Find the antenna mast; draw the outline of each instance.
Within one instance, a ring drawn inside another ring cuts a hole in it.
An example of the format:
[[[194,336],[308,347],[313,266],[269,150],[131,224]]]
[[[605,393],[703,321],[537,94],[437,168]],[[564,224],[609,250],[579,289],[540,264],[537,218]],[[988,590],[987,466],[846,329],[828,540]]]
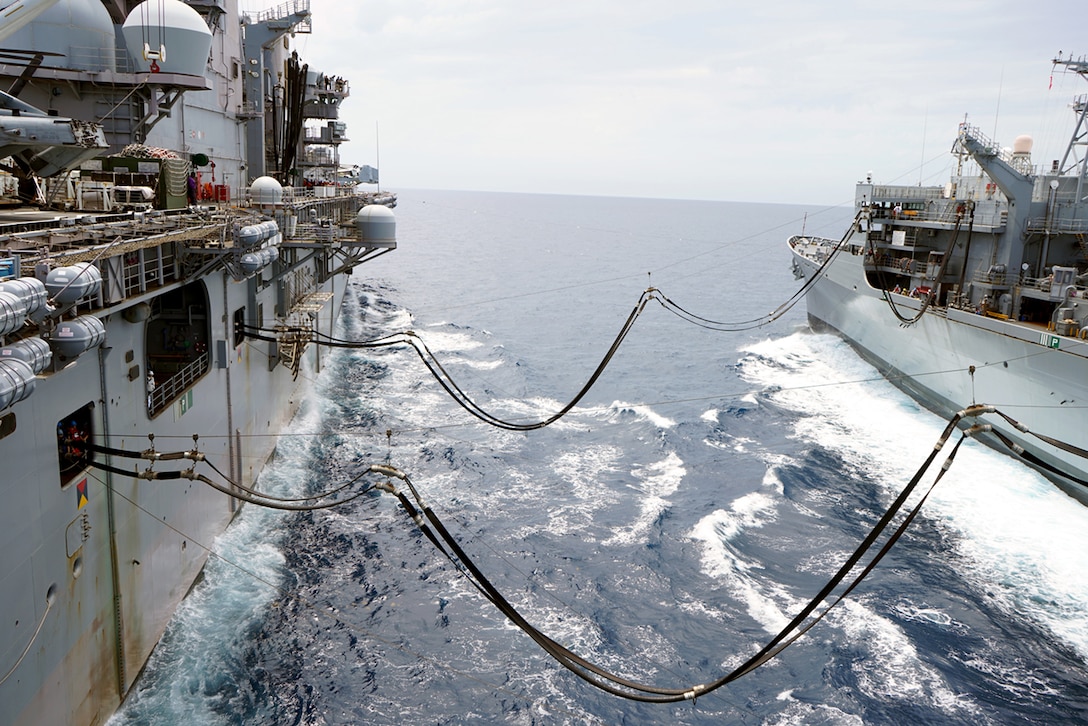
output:
[[[1073,100],[1072,109],[1077,115],[1077,121],[1059,168],[1059,173],[1065,174],[1071,172],[1079,165],[1076,199],[1081,201],[1085,178],[1088,173],[1088,154],[1083,153],[1083,147],[1088,146],[1088,96],[1082,94]],[[1075,60],[1071,57],[1063,59],[1060,52],[1058,57],[1053,60],[1055,66],[1060,65],[1088,80],[1088,61],[1083,56],[1079,59]]]

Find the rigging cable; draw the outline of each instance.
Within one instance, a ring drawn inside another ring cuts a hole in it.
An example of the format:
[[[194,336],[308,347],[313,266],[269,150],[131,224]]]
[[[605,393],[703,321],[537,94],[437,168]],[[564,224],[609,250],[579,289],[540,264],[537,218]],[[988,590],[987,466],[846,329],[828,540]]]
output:
[[[666,309],[687,321],[704,328],[725,332],[740,332],[762,327],[778,319],[795,306],[810,290],[826,268],[841,251],[855,232],[864,211],[859,211],[855,216],[850,226],[828,256],[820,265],[790,297],[771,312],[758,318],[737,322],[724,322],[716,321],[694,314],[676,303],[659,291],[659,302]]]
[[[146,480],[169,480],[184,479],[203,483],[226,495],[256,506],[285,511],[306,512],[328,509],[347,504],[374,490],[374,487],[365,487],[350,495],[330,501],[319,501],[345,489],[360,480],[368,471],[364,471],[343,485],[323,494],[305,498],[283,498],[261,493],[233,482],[227,477],[222,477],[231,484],[224,485],[196,472],[193,468],[173,471],[157,471],[150,469],[139,471],[125,469],[88,459],[85,464],[90,467],[122,476]],[[310,504],[299,504],[307,501],[315,502]]]
[[[769,314],[755,319],[733,323],[718,322],[693,314],[672,301],[657,288],[651,287],[644,290],[604,356],[587,381],[571,400],[552,415],[540,420],[528,423],[520,423],[503,419],[480,406],[460,387],[417,333],[411,330],[367,341],[350,341],[317,331],[296,327],[283,327],[271,329],[243,324],[238,327],[247,337],[268,342],[280,341],[264,333],[302,333],[310,336],[317,344],[335,348],[374,349],[407,345],[411,346],[425,366],[454,401],[470,414],[483,422],[501,429],[524,432],[543,428],[557,421],[571,411],[593,387],[608,365],[650,300],[657,300],[666,309],[693,324],[722,331],[741,331],[761,327],[779,318],[794,306],[811,288],[818,276],[842,249],[853,233],[858,216],[855,221],[816,272],[785,302]]]
[[[1028,451],[1022,446],[1014,442],[1004,434],[987,424],[984,432],[991,434],[1015,455],[1031,464],[1048,472],[1068,479],[1087,488],[1088,481],[1069,472],[1062,470]],[[998,410],[992,412],[1001,417],[1020,432],[1028,434],[1057,448],[1084,459],[1088,459],[1088,450],[1073,445],[1045,435],[1033,432],[1025,425]]]
[[[537,630],[505,598],[472,561],[422,498],[407,475],[394,467],[374,465],[369,470],[404,481],[415,500],[415,506],[387,480],[376,488],[394,494],[425,535],[483,595],[559,663],[584,680],[598,688],[621,697],[642,702],[667,703],[691,700],[717,689],[753,671],[771,660],[808,631],[851,592],[873,569],[912,523],[932,490],[949,469],[964,438],[981,429],[975,425],[963,433],[946,459],[932,484],[863,569],[851,581],[846,579],[865,555],[872,550],[877,540],[889,527],[962,419],[993,411],[992,407],[974,406],[954,414],[928,457],[872,530],[832,578],[787,625],[758,652],[729,673],[714,681],[681,688],[665,688],[639,683],[610,672],[587,661]],[[813,615],[822,602],[845,581],[846,588],[820,612]]]
[[[525,695],[488,681],[471,672],[459,669],[435,658],[409,649],[400,642],[387,639],[357,623],[351,622],[331,609],[332,605],[323,607],[300,592],[287,590],[283,585],[273,581],[227,556],[158,516],[119,490],[113,490],[114,494],[148,517],[156,524],[172,531],[187,541],[192,543],[229,567],[264,585],[285,599],[292,599],[318,616],[326,618],[339,627],[345,627],[422,662],[429,662],[435,666],[449,671],[459,676],[476,682],[487,689],[519,699],[527,700]],[[549,708],[576,716],[558,704],[553,704]],[[89,477],[103,486],[107,486],[103,479],[92,473]],[[381,655],[388,661],[388,655]]]
[[[151,447],[138,452],[97,444],[93,442],[81,442],[81,446],[88,451],[126,458],[148,459],[152,462],[172,462],[179,459],[188,459],[207,464],[216,473],[237,489],[255,497],[276,502],[308,502],[325,499],[346,489],[360,478],[352,479],[336,488],[308,496],[293,497],[287,496],[277,496],[251,489],[234,481],[229,477],[204,454],[196,449],[196,445],[199,435],[193,434],[194,447],[187,451],[179,452],[159,452],[154,449],[154,434],[149,432],[148,437],[151,441]],[[84,456],[69,456],[76,462],[83,462]],[[172,479],[177,477],[155,477],[163,479]]]
[[[488,424],[502,429],[523,432],[541,429],[557,421],[571,411],[593,387],[608,365],[650,300],[655,299],[666,309],[693,324],[722,331],[741,331],[763,326],[778,319],[793,307],[808,291],[822,272],[843,248],[855,230],[862,212],[859,211],[847,232],[820,266],[793,295],[772,312],[759,318],[734,323],[718,322],[694,314],[674,302],[653,286],[644,290],[607,352],[587,381],[571,400],[552,415],[534,422],[520,423],[504,419],[488,411],[474,401],[456,382],[418,334],[411,330],[367,341],[348,341],[321,332],[299,327],[283,327],[271,329],[243,324],[238,327],[247,337],[268,342],[280,341],[262,333],[289,333],[306,335],[317,344],[335,348],[370,349],[410,345],[428,370],[454,401],[471,415]]]
[[[991,433],[1030,461],[1057,473],[1063,473],[1028,454],[987,423],[974,424],[963,431],[932,482],[914,506],[905,510],[906,502],[962,420],[992,413],[1000,416],[1023,432],[1030,433],[1025,427],[990,405],[972,405],[951,417],[928,457],[868,534],[828,582],[789,623],[760,650],[727,674],[713,681],[682,688],[666,688],[640,683],[611,672],[579,656],[540,631],[525,619],[479,569],[423,498],[407,474],[392,466],[375,464],[365,468],[342,489],[368,474],[378,474],[403,481],[411,494],[411,499],[388,480],[370,486],[347,498],[323,504],[297,506],[240,497],[253,505],[291,511],[313,511],[343,504],[374,490],[389,492],[396,497],[405,511],[430,541],[481,594],[561,665],[591,685],[616,696],[647,703],[669,703],[692,700],[741,678],[770,661],[803,636],[854,590],[872,571],[913,523],[929,496],[951,466],[964,439],[982,433]],[[236,494],[192,470],[167,472],[133,472],[88,461],[89,466],[123,475],[147,479],[188,479],[202,481],[230,496]],[[1043,440],[1087,459],[1088,451],[1042,435],[1032,434]],[[889,532],[884,542],[855,575],[851,575],[885,532]],[[125,456],[144,458],[147,452],[129,452],[120,449]],[[893,529],[888,530],[896,516],[905,511],[905,515]]]
[[[1,686],[15,671],[22,662],[36,641],[53,606],[56,600],[55,586],[48,589],[46,596],[46,607],[31,638],[17,660],[8,671],[0,679]]]
[[[879,254],[876,249],[874,240],[869,238],[870,252],[873,258],[873,264],[881,283],[881,292],[882,296],[895,316],[900,322],[902,327],[909,327],[921,319],[936,296],[936,290],[932,289],[925,297],[920,308],[913,317],[909,318],[900,312],[898,304],[891,298],[892,293],[887,289],[886,279],[879,263]],[[955,226],[948,247],[943,256],[941,265],[935,279],[939,283],[943,278],[961,229],[963,218],[963,205],[957,210]],[[968,223],[968,246],[972,235],[974,216],[974,206],[973,202],[968,202],[970,209],[970,217]]]
[[[777,391],[797,391],[874,382],[888,381],[894,383],[902,378],[917,378],[970,371],[971,366],[942,369],[937,369],[897,375],[876,375],[868,377],[840,380],[823,381],[801,385],[774,388]],[[734,399],[755,394],[756,390],[744,390],[704,396],[640,401],[630,405],[648,406],[669,405],[726,398]],[[363,431],[353,428],[316,431],[251,434],[241,434],[241,438],[252,439],[326,436],[330,434],[363,435]],[[1048,353],[1045,348],[1039,351],[997,361],[977,364],[973,367],[977,370],[998,366],[1015,361],[1025,361]],[[458,428],[467,425],[463,423],[445,423],[429,425],[408,426],[396,429],[398,433],[417,431],[438,431],[444,429]],[[1088,403],[1070,406],[1014,404],[1019,407],[1039,408],[1088,409]],[[591,412],[609,410],[609,406],[583,408],[582,411]],[[188,438],[189,435],[160,434],[158,438]],[[210,434],[204,438],[226,438],[226,435]],[[127,438],[129,434],[110,434],[115,438]],[[375,434],[385,436],[394,430],[389,429]]]
[[[84,441],[81,446],[90,451],[126,458],[133,458],[153,461],[167,461],[189,459],[195,462],[204,462],[233,487],[255,498],[279,502],[299,502],[321,500],[332,496],[349,487],[357,481],[357,477],[338,487],[305,497],[281,497],[258,491],[235,482],[225,474],[211,461],[207,459],[205,454],[195,449],[175,452],[158,452],[152,448],[141,451],[133,451],[104,446]],[[80,462],[81,457],[69,457]],[[154,434],[148,434],[149,438],[154,439]],[[175,478],[177,477],[153,477],[155,478]],[[128,475],[132,473],[124,470]],[[194,440],[198,437],[194,434]],[[238,496],[235,492],[232,496]]]
[[[854,222],[826,258],[795,293],[771,313],[762,317],[734,323],[715,321],[696,315],[676,304],[658,288],[651,287],[644,290],[607,352],[584,385],[567,404],[550,416],[538,421],[523,423],[507,420],[489,412],[476,402],[461,388],[418,334],[410,330],[365,341],[352,341],[300,326],[283,326],[267,328],[242,324],[237,327],[249,338],[274,343],[280,340],[266,333],[301,335],[307,341],[328,347],[355,349],[374,349],[402,346],[411,346],[430,373],[456,403],[480,421],[502,429],[525,432],[546,427],[569,413],[584,397],[595,384],[610,362],[650,300],[656,300],[667,310],[700,327],[726,332],[735,332],[757,328],[775,321],[787,312],[810,290],[824,270],[845,247],[863,214],[863,209],[855,218]],[[934,296],[929,295],[915,318],[909,319],[901,315],[886,289],[881,291],[897,317],[906,325],[916,322],[926,310]],[[961,214],[957,219],[956,229],[938,275],[943,275],[962,220]],[[970,238],[973,223],[967,232]]]
[[[352,348],[378,348],[402,345],[410,345],[433,376],[454,400],[460,406],[479,420],[501,429],[524,432],[543,428],[557,421],[571,411],[591,389],[603,373],[649,301],[653,296],[655,289],[651,288],[643,292],[606,353],[587,381],[571,400],[555,413],[541,420],[528,423],[519,423],[503,419],[489,412],[473,401],[458,385],[414,330],[370,341],[358,342],[345,341],[318,333],[318,343],[329,347]],[[264,329],[242,326],[248,336],[273,342],[277,339],[253,333],[254,330],[268,333]]]

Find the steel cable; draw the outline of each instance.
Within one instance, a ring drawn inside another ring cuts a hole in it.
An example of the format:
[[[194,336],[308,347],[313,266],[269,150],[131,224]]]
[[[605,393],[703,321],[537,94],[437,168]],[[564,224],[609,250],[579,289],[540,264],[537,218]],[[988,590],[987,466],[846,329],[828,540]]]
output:
[[[846,232],[814,273],[807,278],[802,286],[770,313],[753,319],[735,322],[724,322],[712,320],[692,313],[676,303],[659,291],[659,302],[666,309],[687,321],[700,327],[723,332],[740,332],[755,329],[774,322],[795,306],[809,291],[824,271],[841,251],[852,236],[863,213],[859,212]]]
[[[0,678],[0,685],[2,685],[16,670],[23,661],[35,643],[56,600],[56,596],[52,586],[46,596],[46,607],[38,623],[34,632],[26,646],[18,658],[8,671]]]

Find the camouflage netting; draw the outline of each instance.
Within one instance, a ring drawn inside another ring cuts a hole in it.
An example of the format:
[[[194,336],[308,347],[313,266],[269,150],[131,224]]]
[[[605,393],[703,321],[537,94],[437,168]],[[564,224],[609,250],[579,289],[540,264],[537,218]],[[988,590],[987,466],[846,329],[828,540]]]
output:
[[[170,159],[179,161],[182,157],[174,151],[159,147],[152,147],[137,143],[126,145],[119,153],[111,156],[166,160]]]

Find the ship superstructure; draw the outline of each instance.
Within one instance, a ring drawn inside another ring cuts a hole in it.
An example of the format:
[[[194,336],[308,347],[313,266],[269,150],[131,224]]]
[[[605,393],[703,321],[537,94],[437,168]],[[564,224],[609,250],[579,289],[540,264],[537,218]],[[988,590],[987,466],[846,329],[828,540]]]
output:
[[[1063,156],[1039,167],[1031,160],[1032,138],[1019,136],[1011,149],[1002,148],[969,123],[961,123],[953,151],[959,163],[949,183],[939,186],[881,185],[868,178],[857,185],[855,227],[842,241],[796,236],[790,239],[796,269],[811,285],[807,295],[809,318],[817,326],[834,328],[893,381],[942,414],[959,410],[975,402],[995,405],[1034,432],[1088,450],[1083,410],[1088,400],[1088,100],[1083,94],[1074,101],[1075,126]],[[1048,472],[1079,498],[1088,499],[1088,463],[1076,453],[1049,445],[993,415],[984,421],[1055,470]],[[1088,80],[1088,59],[1057,57],[1054,65]]]
[[[0,724],[99,724],[124,700],[178,604],[201,572],[209,545],[234,517],[240,502],[183,475],[206,459],[232,485],[251,487],[306,392],[299,367],[321,368],[318,352],[297,330],[310,328],[330,334],[353,267],[395,248],[392,194],[361,194],[354,185],[323,185],[320,193],[298,173],[297,155],[310,152],[303,119],[313,98],[327,98],[327,75],[306,69],[287,41],[312,29],[308,0],[295,0],[254,17],[242,16],[236,0],[152,0],[141,5],[118,0],[48,0],[7,5],[12,18],[26,5],[39,12],[17,28],[1,28],[0,85],[12,89],[0,101],[0,252],[0,487],[7,504],[0,512],[0,627]],[[345,81],[321,111],[335,125],[337,145],[346,135],[335,111],[347,94]],[[276,340],[249,340],[245,328],[280,326],[294,331]],[[294,102],[282,92],[293,67],[295,74]],[[144,459],[123,458],[125,453],[145,452]]]

